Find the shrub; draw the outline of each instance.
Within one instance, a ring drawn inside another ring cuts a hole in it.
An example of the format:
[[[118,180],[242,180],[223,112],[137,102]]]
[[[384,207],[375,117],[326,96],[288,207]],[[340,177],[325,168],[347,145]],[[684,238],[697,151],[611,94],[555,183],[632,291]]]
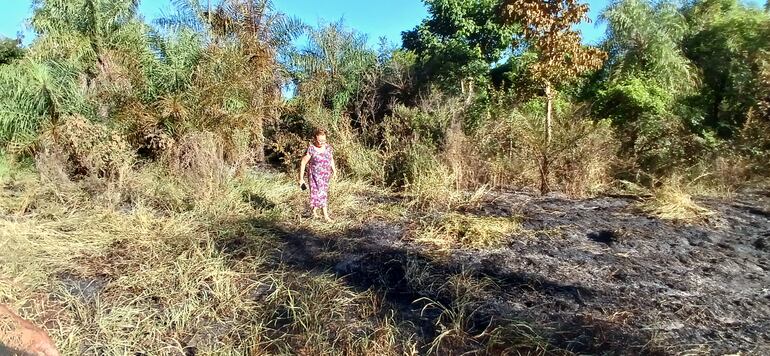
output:
[[[362,143],[350,129],[340,129],[333,138],[336,142],[331,143],[335,149],[335,161],[339,168],[346,172],[351,176],[358,179],[369,181],[376,184],[383,184],[385,181],[385,168],[383,154],[379,150],[367,147]]]
[[[165,159],[171,171],[201,193],[210,194],[221,188],[232,175],[232,171],[225,161],[223,149],[223,143],[222,138],[211,132],[201,131],[193,131],[183,136],[169,151]]]
[[[498,108],[498,118],[481,127],[471,140],[477,144],[467,146],[467,152],[474,153],[474,147],[478,147],[478,160],[483,162],[485,174],[479,181],[496,188],[538,188],[540,181],[540,172],[542,160],[548,155],[549,162],[549,178],[551,189],[558,190],[573,196],[587,196],[595,194],[606,188],[612,182],[616,161],[616,153],[619,145],[609,121],[604,120],[596,121],[588,116],[584,107],[566,102],[557,103],[554,118],[553,140],[550,147],[545,147],[539,107],[542,103],[535,101],[527,104],[520,110],[516,109]]]
[[[58,170],[69,178],[75,180],[88,176],[95,176],[100,178],[119,179],[121,175],[131,168],[135,159],[134,153],[124,138],[104,125],[91,122],[80,116],[65,118],[61,124],[49,127],[38,140],[37,158],[38,168],[41,172],[50,172]],[[47,164],[50,167],[41,167]]]

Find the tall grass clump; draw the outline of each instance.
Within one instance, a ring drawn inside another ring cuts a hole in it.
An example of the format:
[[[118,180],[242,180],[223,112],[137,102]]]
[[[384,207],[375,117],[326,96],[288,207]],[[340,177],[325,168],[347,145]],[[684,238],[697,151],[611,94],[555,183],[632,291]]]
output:
[[[340,166],[348,172],[349,176],[356,179],[369,181],[374,184],[381,185],[385,184],[385,168],[384,155],[378,147],[372,148],[367,146],[360,140],[356,138],[356,134],[350,128],[343,128],[333,137],[338,140],[337,144],[334,146],[336,155],[335,160],[339,162]]]
[[[427,280],[421,280],[419,275],[409,274],[410,280],[414,283],[423,285],[430,297],[424,297],[415,301],[423,304],[422,313],[433,311],[439,313],[434,324],[438,333],[429,344],[428,353],[443,354],[461,351],[467,353],[483,353],[500,354],[517,353],[540,355],[551,351],[548,342],[537,335],[537,333],[530,325],[503,317],[494,317],[485,323],[479,323],[485,306],[479,297],[493,294],[500,289],[492,278],[480,278],[465,269],[451,275],[442,282],[424,285]]]
[[[662,182],[661,185],[652,189],[652,197],[642,204],[642,209],[652,215],[662,219],[686,222],[694,222],[710,216],[715,213],[711,210],[698,204],[693,198],[692,193],[694,190],[692,184],[686,184],[681,176],[674,176]]]
[[[436,209],[447,209],[460,203],[463,199],[463,195],[458,186],[457,175],[447,157],[443,154],[452,103],[444,101],[437,94],[423,101],[424,110],[400,106],[396,107],[393,115],[386,118],[382,125],[382,134],[384,138],[383,152],[385,163],[385,181],[391,186],[402,190],[417,208]]]

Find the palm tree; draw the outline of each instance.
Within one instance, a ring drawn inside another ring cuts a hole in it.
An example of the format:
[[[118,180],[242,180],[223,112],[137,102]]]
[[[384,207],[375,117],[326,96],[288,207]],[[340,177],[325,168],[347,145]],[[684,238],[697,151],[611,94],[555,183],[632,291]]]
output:
[[[167,34],[183,31],[191,31],[200,35],[205,46],[204,54],[208,61],[198,71],[198,81],[208,89],[198,97],[198,102],[212,104],[200,108],[205,117],[231,121],[230,125],[250,129],[257,161],[263,160],[264,150],[263,121],[277,118],[281,100],[280,89],[283,83],[282,70],[277,59],[298,33],[299,26],[297,21],[274,11],[269,0],[225,0],[215,4],[210,1],[190,0],[176,0],[175,4],[177,8],[177,14],[157,20],[156,24]],[[246,105],[233,105],[236,101]]]
[[[607,23],[607,36],[603,46],[610,56],[606,66],[614,79],[640,76],[650,79],[660,86],[680,91],[691,89],[697,82],[697,76],[689,60],[683,55],[680,44],[689,29],[686,20],[674,3],[664,1],[653,5],[649,0],[621,0],[613,3],[601,14],[599,20]]]
[[[362,84],[366,71],[377,64],[377,56],[375,52],[367,48],[365,36],[353,31],[346,30],[342,21],[315,28],[307,28],[308,42],[304,48],[298,50],[289,57],[288,64],[297,88],[298,94],[315,101],[319,107],[326,107],[338,113],[343,110],[347,109],[348,104]]]
[[[96,64],[104,71],[106,50],[121,48],[128,44],[119,41],[126,38],[125,31],[135,28],[126,25],[137,20],[139,0],[34,0],[33,5],[34,12],[31,21],[31,26],[40,38],[34,43],[37,50],[32,52],[40,57],[49,58],[64,57],[68,55],[82,65],[88,76],[89,82],[98,75]],[[56,49],[64,44],[66,50],[62,53]]]
[[[69,114],[93,112],[80,85],[77,81],[78,70],[64,63],[52,61],[42,63],[26,58],[9,65],[0,66],[0,145],[4,146],[11,143],[25,144],[31,142],[40,128],[48,122],[56,125],[62,116]]]

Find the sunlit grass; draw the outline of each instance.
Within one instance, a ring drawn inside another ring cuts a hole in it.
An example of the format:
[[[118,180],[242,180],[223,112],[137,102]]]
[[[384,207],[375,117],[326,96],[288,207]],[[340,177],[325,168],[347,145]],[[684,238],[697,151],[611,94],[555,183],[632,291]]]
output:
[[[338,231],[365,219],[370,212],[386,215],[389,209],[362,208],[381,191],[366,184],[341,179],[333,185],[332,209],[338,222],[331,225],[316,221],[311,222],[295,219],[308,199],[287,175],[258,171],[231,180],[220,194],[195,194],[195,188],[150,166],[108,187],[93,196],[80,190],[66,191],[39,180],[26,181],[19,192],[1,191],[3,211],[14,214],[0,219],[0,246],[3,262],[0,266],[0,301],[20,309],[23,316],[42,324],[57,326],[48,330],[63,354],[179,354],[193,346],[199,354],[282,354],[300,351],[315,355],[333,350],[343,354],[400,355],[416,346],[412,336],[402,334],[397,320],[380,310],[383,302],[371,291],[354,291],[332,274],[320,274],[288,270],[272,264],[270,256],[281,242],[269,224],[294,227],[298,224],[317,232]],[[235,257],[233,247],[226,246],[235,236],[248,248],[248,255]],[[71,184],[76,188],[91,183],[83,182]],[[261,226],[252,221],[263,221],[269,225]]]
[[[415,233],[415,242],[429,244],[442,249],[459,248],[498,248],[504,246],[512,235],[522,231],[521,223],[517,217],[483,217],[453,213],[448,213],[438,217],[429,217]]]
[[[714,212],[702,206],[694,201],[688,187],[673,180],[665,183],[659,188],[653,190],[651,198],[646,200],[641,206],[643,210],[652,215],[662,219],[690,222],[710,216],[714,214]]]

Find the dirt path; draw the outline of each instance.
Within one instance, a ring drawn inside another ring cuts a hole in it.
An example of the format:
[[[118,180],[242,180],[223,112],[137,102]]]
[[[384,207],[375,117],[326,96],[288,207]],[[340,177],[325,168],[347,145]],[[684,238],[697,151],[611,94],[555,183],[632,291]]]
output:
[[[707,221],[693,225],[661,221],[639,212],[633,198],[607,197],[585,200],[537,196],[521,193],[500,193],[490,197],[477,208],[465,213],[486,216],[521,216],[527,233],[511,237],[505,248],[477,251],[455,250],[442,254],[407,240],[409,221],[392,222],[376,220],[341,235],[319,236],[310,232],[283,228],[284,250],[280,258],[283,263],[305,270],[333,270],[354,286],[379,290],[400,318],[411,323],[424,340],[431,340],[437,334],[436,325],[440,311],[426,312],[418,298],[427,297],[449,308],[472,308],[467,324],[467,331],[480,333],[506,321],[519,320],[527,323],[553,347],[580,353],[638,354],[671,354],[685,352],[712,354],[737,353],[770,354],[770,195],[749,191],[728,202],[711,199],[699,201],[717,213]],[[435,287],[460,274],[474,280],[481,286],[468,297]]]

